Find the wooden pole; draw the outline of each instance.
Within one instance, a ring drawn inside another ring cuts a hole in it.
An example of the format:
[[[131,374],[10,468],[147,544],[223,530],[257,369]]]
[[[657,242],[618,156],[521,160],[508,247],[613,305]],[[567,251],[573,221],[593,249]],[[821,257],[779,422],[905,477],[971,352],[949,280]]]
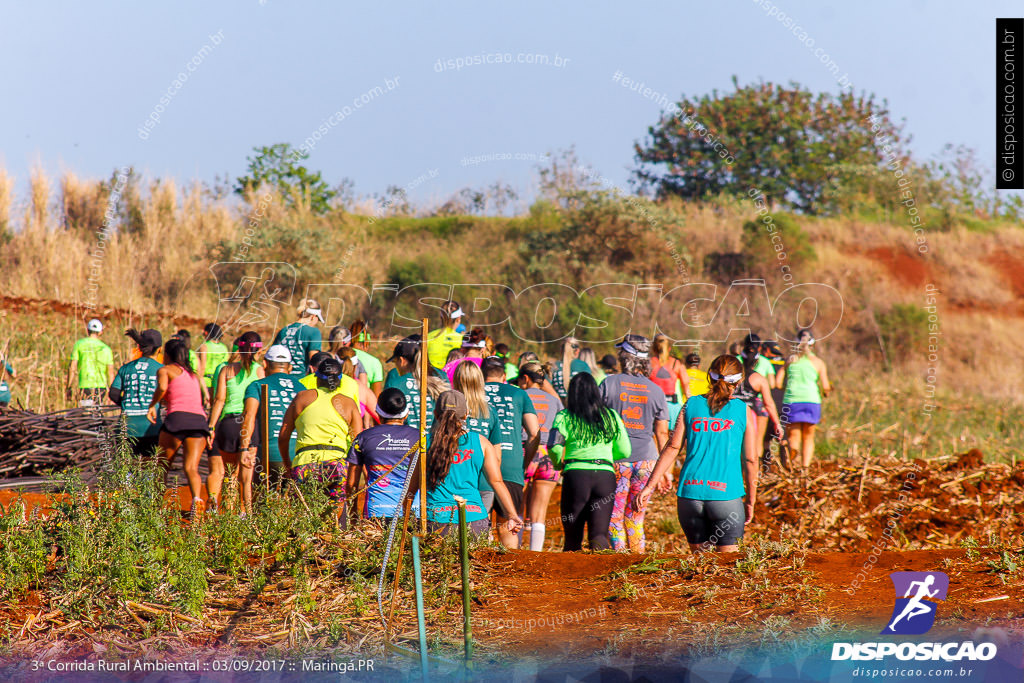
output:
[[[260,447],[266,490],[269,494],[270,489],[269,464],[269,448],[271,436],[269,432],[269,401],[268,386],[264,383],[260,388],[260,426],[261,434]]]
[[[427,535],[427,499],[426,470],[427,466],[426,457],[427,452],[426,445],[427,381],[429,376],[428,368],[427,338],[429,327],[429,322],[427,318],[423,318],[422,325],[420,355],[421,359],[420,378],[420,416],[419,423],[420,483],[420,535]]]

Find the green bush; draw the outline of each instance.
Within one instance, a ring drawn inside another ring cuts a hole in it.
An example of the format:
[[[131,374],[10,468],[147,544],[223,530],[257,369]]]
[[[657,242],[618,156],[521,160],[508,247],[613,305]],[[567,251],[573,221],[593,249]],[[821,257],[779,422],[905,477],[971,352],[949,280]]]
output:
[[[781,275],[780,266],[787,265],[794,271],[798,271],[815,260],[816,256],[809,237],[790,214],[782,213],[769,213],[760,218],[744,222],[742,240],[745,265],[760,275],[768,278],[774,275]],[[782,260],[777,257],[781,253],[785,253],[786,259]]]
[[[876,319],[884,342],[891,355],[904,355],[921,351],[927,338],[928,313],[914,304],[895,304],[888,312],[877,315]]]

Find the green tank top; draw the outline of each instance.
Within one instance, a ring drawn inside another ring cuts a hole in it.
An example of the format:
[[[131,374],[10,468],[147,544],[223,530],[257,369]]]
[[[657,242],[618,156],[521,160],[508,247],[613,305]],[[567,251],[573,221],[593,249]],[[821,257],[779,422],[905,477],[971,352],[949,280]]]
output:
[[[208,341],[204,343],[206,348],[205,352],[206,364],[204,370],[204,380],[208,388],[212,388],[215,373],[219,366],[227,361],[230,354],[228,348],[224,344],[214,341]]]
[[[225,415],[241,414],[243,412],[245,391],[250,384],[260,378],[257,376],[258,366],[255,362],[251,367],[248,373],[243,374],[241,372],[226,380],[226,399],[222,414]]]
[[[786,382],[783,403],[821,403],[818,385],[819,374],[814,365],[808,357],[802,357],[788,365],[786,369]]]

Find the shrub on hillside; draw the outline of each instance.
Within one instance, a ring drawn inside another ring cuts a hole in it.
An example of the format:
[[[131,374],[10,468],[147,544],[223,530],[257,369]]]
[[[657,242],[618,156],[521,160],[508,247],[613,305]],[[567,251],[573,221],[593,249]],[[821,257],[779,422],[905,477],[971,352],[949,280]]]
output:
[[[877,323],[890,357],[898,357],[921,351],[927,338],[928,314],[921,307],[911,304],[905,304],[897,303],[887,312],[877,316]]]
[[[782,213],[770,214],[744,223],[742,236],[744,265],[750,274],[768,278],[776,274],[781,275],[780,266],[788,265],[792,271],[798,271],[816,259],[815,252],[808,235],[796,222],[792,216]]]

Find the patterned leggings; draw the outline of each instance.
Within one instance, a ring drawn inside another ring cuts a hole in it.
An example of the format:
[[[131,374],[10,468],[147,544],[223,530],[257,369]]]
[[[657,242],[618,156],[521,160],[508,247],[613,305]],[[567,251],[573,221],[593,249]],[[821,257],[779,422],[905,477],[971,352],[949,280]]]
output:
[[[638,511],[633,510],[633,501],[647,483],[656,464],[656,460],[631,463],[615,463],[616,487],[614,505],[609,529],[613,549],[638,553],[645,552],[646,540],[644,530],[645,509]]]

